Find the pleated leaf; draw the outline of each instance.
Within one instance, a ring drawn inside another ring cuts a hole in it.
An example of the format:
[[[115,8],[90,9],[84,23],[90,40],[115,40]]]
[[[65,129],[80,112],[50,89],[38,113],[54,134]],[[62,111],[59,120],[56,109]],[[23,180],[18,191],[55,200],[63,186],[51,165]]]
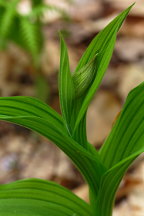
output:
[[[129,12],[133,6],[135,4],[133,4],[121,13],[109,24],[100,32],[97,35],[92,41],[84,53],[82,57],[79,62],[79,63],[76,68],[76,72],[77,71],[79,70],[90,61],[95,56],[97,52],[100,52],[105,49],[104,48],[109,42],[111,37],[116,30],[117,32],[120,28],[122,24]]]
[[[91,86],[93,82],[94,77],[96,72],[97,66],[97,54],[92,60],[83,67],[76,73],[72,76],[73,81],[74,85],[75,93],[75,97],[73,101],[73,107],[72,105],[73,111],[71,121],[71,126],[73,129],[72,134],[74,139],[87,150],[89,149],[89,145],[87,140],[86,127],[86,114],[84,115],[79,124],[79,125],[75,131],[75,125],[79,111],[81,108],[82,104],[85,99],[85,95],[88,91]]]
[[[98,195],[98,199],[96,203],[98,214],[100,216],[107,215],[111,215],[112,210],[115,196],[115,194],[122,178],[130,165],[144,150],[144,82],[131,91],[128,96],[126,102],[119,118],[113,128],[109,136],[102,147],[100,151],[100,156],[103,163],[108,169],[102,178]]]
[[[90,186],[93,190],[98,191],[98,187],[100,182],[100,179],[103,174],[105,170],[104,166],[101,163],[99,157],[88,152],[76,142],[69,136],[67,134],[66,129],[63,124],[61,116],[54,111],[50,107],[38,100],[30,97],[0,97],[0,120],[4,120],[18,124],[33,130],[51,140],[62,150],[68,155],[78,168]]]
[[[89,88],[93,81],[95,76],[97,67],[95,66],[97,66],[97,62],[96,60],[98,53],[97,53],[95,57],[88,63],[76,73],[74,73],[73,78],[72,76],[74,84],[76,93],[76,97],[78,97],[78,98],[86,93],[86,92]]]
[[[91,87],[85,94],[85,98],[81,105],[75,125],[75,130],[78,126],[78,125],[85,114],[88,108],[88,106],[93,97],[101,82],[105,72],[107,68],[112,55],[115,43],[117,33],[119,29],[129,12],[132,6],[131,6],[124,11],[119,15],[107,26],[96,36],[90,44],[89,46],[80,60],[80,61],[75,71],[74,75],[78,73],[80,69],[84,67],[90,60],[94,58],[97,53],[98,53],[98,55],[96,60],[96,64],[97,69],[95,73],[95,69],[94,72],[95,76],[94,77]]]
[[[135,159],[143,152],[144,152],[144,146],[136,152],[132,154],[118,163],[106,172],[103,177],[102,177],[98,195],[97,194],[97,199],[95,203],[95,210],[99,216],[108,215],[112,215],[112,211],[114,203],[116,192],[121,181],[128,168]]]
[[[48,106],[36,99],[28,97],[20,97],[0,98],[0,120],[4,120],[24,126],[35,131],[51,140],[68,155],[83,175],[89,185],[91,206],[94,214],[91,213],[87,204],[80,200],[78,202],[76,197],[75,206],[71,203],[74,199],[74,195],[60,196],[54,188],[55,184],[51,186],[52,192],[48,187],[44,189],[44,182],[38,183],[37,180],[29,180],[26,182],[21,181],[8,185],[0,186],[1,193],[0,194],[0,209],[4,216],[18,215],[21,214],[22,216],[31,215],[39,216],[44,215],[58,216],[65,215],[77,216],[84,215],[97,215],[102,216],[111,214],[116,191],[121,180],[125,172],[133,161],[144,149],[144,82],[131,92],[128,97],[121,113],[109,136],[98,154],[90,145],[87,140],[86,131],[86,113],[89,104],[100,84],[113,52],[115,42],[117,33],[132,6],[119,15],[103,30],[96,36],[82,57],[72,77],[71,74],[67,49],[63,38],[61,38],[61,54],[60,65],[59,86],[62,117]],[[60,189],[60,194],[65,193]],[[23,214],[19,209],[23,208]],[[32,45],[33,51],[35,41]],[[31,213],[34,208],[36,210]],[[28,193],[25,193],[26,189]]]
[[[28,180],[23,180],[8,184],[0,185],[0,215],[3,216],[49,216],[47,215],[54,216],[88,216],[92,215],[90,208],[90,206],[71,192],[63,187],[55,183],[47,181],[35,179],[26,179]]]
[[[110,168],[125,158],[138,151],[144,146],[144,82],[130,92],[127,98],[126,102],[120,115],[109,136],[102,147],[100,151],[100,156],[102,161],[107,168]]]
[[[73,138],[79,143],[87,149],[90,149],[87,141],[86,130],[86,113],[89,105],[94,95],[100,84],[105,72],[110,60],[113,51],[117,33],[120,26],[126,17],[131,7],[128,8],[118,16],[96,36],[87,49],[81,59],[75,71],[73,76],[74,84],[76,92],[76,97],[73,104],[73,110],[72,123],[71,123],[73,130]]]
[[[70,70],[68,53],[66,45],[61,34],[61,47],[60,64],[59,81],[59,92],[60,102],[63,119],[65,120],[65,124],[67,129],[70,135],[72,133],[71,128],[71,123],[70,125],[72,114],[73,104],[75,92],[74,89],[73,81],[72,79]]]

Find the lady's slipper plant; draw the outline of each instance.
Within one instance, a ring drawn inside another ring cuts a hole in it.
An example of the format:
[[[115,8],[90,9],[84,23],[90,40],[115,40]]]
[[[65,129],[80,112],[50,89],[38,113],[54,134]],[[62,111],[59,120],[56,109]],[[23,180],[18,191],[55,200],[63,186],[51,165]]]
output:
[[[71,192],[63,187],[53,182],[37,179],[29,179],[17,181],[9,184],[0,185],[0,216],[111,216],[116,192],[120,182],[126,171],[135,158],[143,152],[144,148],[144,82],[132,90],[128,96],[125,104],[118,119],[112,129],[110,134],[99,151],[95,150],[93,146],[88,142],[86,132],[86,115],[89,104],[100,84],[109,63],[113,51],[117,33],[122,24],[129,12],[132,6],[119,15],[95,37],[80,60],[73,74],[71,74],[67,49],[64,41],[61,35],[61,51],[59,81],[59,91],[61,110],[61,115],[44,103],[32,97],[4,97],[0,98],[0,119],[18,124],[31,129],[51,140],[63,151],[67,154],[82,174],[89,187],[90,203],[86,203]]]

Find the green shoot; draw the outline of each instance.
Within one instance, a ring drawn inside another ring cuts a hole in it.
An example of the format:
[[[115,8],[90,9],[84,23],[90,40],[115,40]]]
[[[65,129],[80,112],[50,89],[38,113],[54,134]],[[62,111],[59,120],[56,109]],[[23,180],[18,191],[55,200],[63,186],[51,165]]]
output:
[[[0,216],[45,216],[49,215],[54,216],[111,216],[116,192],[122,178],[130,165],[144,150],[144,113],[143,109],[144,103],[144,82],[131,91],[127,98],[124,106],[118,119],[112,129],[110,134],[99,151],[96,151],[88,141],[86,131],[86,115],[88,107],[101,82],[107,68],[113,52],[117,33],[123,22],[127,16],[132,6],[131,6],[120,14],[96,36],[89,46],[80,60],[73,74],[71,74],[69,63],[68,51],[64,40],[61,35],[61,51],[59,81],[59,91],[61,110],[62,115],[60,115],[46,104],[37,99],[30,97],[4,97],[0,98],[0,119],[24,126],[44,136],[54,142],[61,150],[67,154],[82,174],[89,187],[90,203],[85,202],[66,189],[55,183],[48,181],[33,179],[23,180],[4,185],[0,185]]]

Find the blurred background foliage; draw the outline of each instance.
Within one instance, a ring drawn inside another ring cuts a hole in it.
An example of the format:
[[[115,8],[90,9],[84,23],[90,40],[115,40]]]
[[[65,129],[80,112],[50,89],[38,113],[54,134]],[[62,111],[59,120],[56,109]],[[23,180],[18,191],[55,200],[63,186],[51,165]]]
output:
[[[0,0],[0,96],[10,96],[19,95],[36,96],[48,103],[59,112],[59,104],[57,80],[57,76],[59,68],[59,38],[58,34],[60,30],[65,37],[69,50],[71,70],[74,70],[78,60],[89,43],[92,39],[116,14],[129,5],[133,3],[133,0],[6,0]],[[98,149],[108,134],[113,124],[114,120],[118,114],[127,95],[130,90],[144,80],[144,4],[143,0],[138,0],[122,28],[119,33],[114,52],[110,65],[100,88],[93,100],[88,111],[87,123],[88,137],[90,142]],[[81,176],[64,154],[52,144],[41,137],[36,136],[28,130],[22,128],[5,122],[0,122],[0,183],[4,183],[18,179],[31,177],[35,177],[53,180],[71,189],[84,199],[88,200],[87,189]],[[114,216],[144,216],[144,194],[143,190],[144,184],[144,162],[142,157],[136,161],[128,172],[123,181],[117,194],[117,198],[116,207],[114,211]]]
[[[36,96],[46,101],[48,95],[49,89],[41,72],[41,57],[43,50],[44,46],[44,42],[43,25],[44,27],[43,18],[45,13],[49,11],[55,11],[64,18],[66,15],[65,11],[55,5],[47,4],[42,0],[33,0],[25,2],[21,2],[20,0],[15,0],[5,1],[1,0],[0,3],[0,47],[1,50],[7,49],[10,42],[16,45],[28,54],[31,60],[31,65],[33,66],[34,72],[35,81],[36,89]]]

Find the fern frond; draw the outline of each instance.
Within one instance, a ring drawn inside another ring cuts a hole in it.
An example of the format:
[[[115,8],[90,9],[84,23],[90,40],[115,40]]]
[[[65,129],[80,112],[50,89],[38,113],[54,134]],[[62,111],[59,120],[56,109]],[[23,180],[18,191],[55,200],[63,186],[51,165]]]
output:
[[[22,43],[22,39],[20,33],[20,21],[19,16],[16,16],[13,21],[13,24],[10,32],[8,36],[8,41],[15,43],[17,45],[23,49],[25,49],[25,46],[23,42]]]
[[[26,50],[29,51],[32,56],[34,63],[35,64],[39,63],[38,62],[39,55],[41,51],[42,43],[42,35],[41,31],[36,23],[32,23],[28,18],[29,17],[22,17],[24,18],[20,19],[20,35]]]
[[[17,14],[16,7],[17,3],[18,5],[19,0],[13,0],[8,4],[3,5],[7,7],[4,8],[4,11],[2,13],[0,25],[0,41],[1,43],[0,42],[1,46],[7,38],[12,28],[13,23],[15,16]],[[3,10],[2,8],[1,10]]]

